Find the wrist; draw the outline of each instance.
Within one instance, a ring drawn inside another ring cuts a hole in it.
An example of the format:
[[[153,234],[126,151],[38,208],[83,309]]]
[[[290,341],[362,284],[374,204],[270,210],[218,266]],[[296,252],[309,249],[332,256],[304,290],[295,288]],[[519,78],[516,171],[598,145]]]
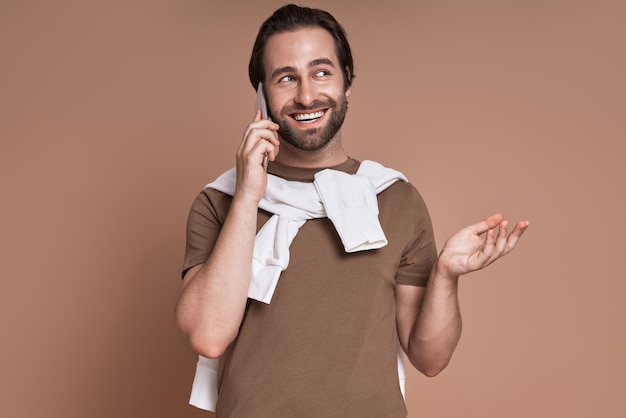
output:
[[[258,198],[252,194],[247,194],[241,191],[237,191],[233,196],[231,207],[237,208],[241,210],[250,210],[256,212],[258,209],[260,198]]]
[[[448,262],[440,256],[437,260],[433,268],[433,272],[432,277],[437,280],[443,280],[447,282],[451,282],[456,283],[461,275],[455,273]]]

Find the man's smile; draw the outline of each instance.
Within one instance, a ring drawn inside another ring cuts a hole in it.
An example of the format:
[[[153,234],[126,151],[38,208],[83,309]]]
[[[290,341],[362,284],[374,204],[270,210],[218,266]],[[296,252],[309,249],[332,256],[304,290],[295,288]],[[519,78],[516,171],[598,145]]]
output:
[[[303,123],[311,123],[316,121],[323,117],[326,111],[326,109],[322,110],[316,111],[315,112],[303,113],[294,113],[290,115],[297,121]]]

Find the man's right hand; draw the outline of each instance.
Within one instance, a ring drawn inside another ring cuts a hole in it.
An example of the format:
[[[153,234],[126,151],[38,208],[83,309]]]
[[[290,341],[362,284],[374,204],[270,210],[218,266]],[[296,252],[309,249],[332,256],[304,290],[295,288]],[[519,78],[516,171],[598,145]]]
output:
[[[258,204],[265,191],[267,183],[267,176],[263,161],[266,154],[268,160],[273,161],[278,153],[279,149],[279,141],[277,132],[279,125],[268,119],[262,119],[260,109],[255,114],[253,120],[248,126],[244,134],[242,142],[237,152],[236,158],[237,178],[237,183],[235,195],[242,198],[254,200]]]

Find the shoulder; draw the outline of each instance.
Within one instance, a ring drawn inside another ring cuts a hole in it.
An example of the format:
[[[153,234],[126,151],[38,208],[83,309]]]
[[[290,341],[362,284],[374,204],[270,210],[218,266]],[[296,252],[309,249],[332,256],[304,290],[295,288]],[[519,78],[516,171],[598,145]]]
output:
[[[430,216],[427,206],[422,196],[415,186],[408,182],[398,181],[382,192],[378,195],[379,213],[379,217],[382,223],[386,225],[401,225],[406,231],[415,234],[420,234],[423,230],[432,228]]]
[[[190,211],[190,216],[198,216],[202,218],[211,218],[217,220],[224,220],[232,202],[232,197],[227,194],[208,187],[200,191],[193,201]]]
[[[411,206],[425,206],[425,202],[422,196],[416,187],[412,183],[405,181],[397,181],[379,194],[379,202],[404,204]]]

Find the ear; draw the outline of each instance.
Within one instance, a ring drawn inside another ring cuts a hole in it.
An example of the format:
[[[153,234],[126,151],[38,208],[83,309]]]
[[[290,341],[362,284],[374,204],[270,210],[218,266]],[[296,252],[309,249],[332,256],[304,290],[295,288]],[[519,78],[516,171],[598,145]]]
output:
[[[346,65],[345,72],[345,73],[351,80],[350,86],[346,89],[345,93],[345,97],[348,98],[351,92],[351,87],[353,80],[352,75],[349,70],[347,66]]]

